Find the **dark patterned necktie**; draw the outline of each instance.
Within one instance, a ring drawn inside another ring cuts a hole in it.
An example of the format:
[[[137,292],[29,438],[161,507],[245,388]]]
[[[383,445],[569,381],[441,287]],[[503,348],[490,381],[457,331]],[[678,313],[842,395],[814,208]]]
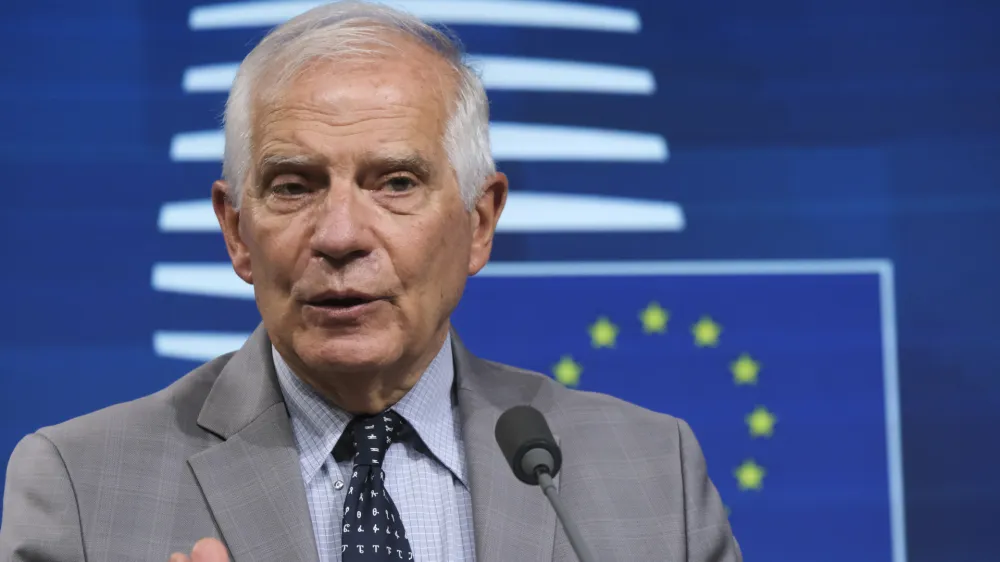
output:
[[[382,465],[386,451],[392,442],[396,441],[406,422],[391,409],[374,416],[357,416],[351,423],[348,429],[353,440],[354,466],[344,505],[344,515],[342,529],[342,562],[369,562],[414,559],[399,513],[385,488],[385,473]]]

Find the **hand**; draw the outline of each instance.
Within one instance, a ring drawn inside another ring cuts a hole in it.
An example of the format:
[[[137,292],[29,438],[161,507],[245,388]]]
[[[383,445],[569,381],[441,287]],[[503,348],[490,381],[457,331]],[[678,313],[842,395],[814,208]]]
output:
[[[173,553],[167,562],[229,562],[228,554],[226,549],[220,541],[214,538],[203,538],[196,543],[193,548],[190,557],[182,553]]]

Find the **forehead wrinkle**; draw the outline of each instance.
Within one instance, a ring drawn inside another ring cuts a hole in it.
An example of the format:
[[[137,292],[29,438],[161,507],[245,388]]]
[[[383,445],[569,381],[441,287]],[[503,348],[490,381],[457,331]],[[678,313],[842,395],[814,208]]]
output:
[[[328,122],[326,113],[319,117],[312,111],[289,108],[268,112],[266,121],[259,126],[260,149],[254,152],[260,155],[296,153],[318,154],[329,160],[340,160],[368,152],[375,154],[420,154],[423,159],[430,161],[443,151],[442,131],[419,126],[420,110],[403,104],[390,108],[373,108],[355,112],[344,112],[345,119],[332,123]],[[380,121],[377,127],[364,126],[371,121]],[[361,143],[353,140],[360,136],[364,136]],[[301,114],[291,118],[289,111]]]
[[[302,131],[321,131],[326,128],[335,129],[349,129],[373,121],[381,121],[392,127],[392,123],[415,118],[419,120],[423,114],[420,109],[404,103],[389,102],[376,107],[338,108],[331,105],[323,107],[274,108],[262,123],[260,128],[265,130],[276,129],[290,129],[293,134]],[[398,128],[405,128],[409,123],[399,123]]]
[[[319,160],[332,161],[350,157],[367,158],[369,153],[379,158],[401,155],[408,158],[415,154],[430,162],[443,149],[433,136],[427,135],[425,130],[402,124],[390,124],[374,130],[360,126],[368,119],[360,119],[351,125],[334,126],[329,130],[325,127],[305,129],[291,127],[287,130],[261,136],[262,143],[258,152],[260,165],[268,163],[267,159],[272,159],[276,162],[288,163],[290,156],[314,164]],[[360,142],[354,139],[361,137]]]
[[[376,86],[375,93],[353,92],[339,92],[327,97],[318,85],[303,85],[272,103],[259,107],[254,124],[255,133],[262,139],[269,133],[281,137],[290,133],[294,135],[300,130],[314,130],[321,133],[325,127],[346,129],[350,134],[352,127],[371,121],[382,120],[390,129],[411,127],[415,130],[425,131],[429,128],[421,121],[428,120],[433,122],[432,128],[436,136],[443,134],[443,117],[440,113],[440,104],[434,103],[428,108],[427,100],[415,99],[403,92],[401,87],[390,83],[388,87]]]
[[[349,139],[368,133],[375,133],[372,138],[380,153],[383,145],[404,144],[409,146],[403,151],[420,151],[429,163],[445,152],[444,138],[451,109],[447,104],[454,101],[456,78],[440,57],[421,46],[410,50],[410,56],[385,56],[361,66],[355,61],[347,64],[318,60],[309,69],[287,84],[283,92],[267,101],[258,98],[252,134],[259,142],[251,142],[251,150],[259,154],[269,152],[273,146],[291,145],[292,152],[319,153],[331,165],[361,156]],[[385,122],[373,130],[363,126],[374,119]],[[387,146],[389,154],[399,152]]]
[[[325,166],[329,160],[322,154],[290,153],[285,151],[272,151],[270,152],[265,152],[260,162],[260,166],[263,168],[283,166]]]

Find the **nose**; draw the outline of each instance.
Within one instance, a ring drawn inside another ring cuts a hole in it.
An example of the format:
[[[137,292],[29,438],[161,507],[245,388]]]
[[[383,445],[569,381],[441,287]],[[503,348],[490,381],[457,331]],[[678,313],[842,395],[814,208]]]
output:
[[[335,185],[331,186],[322,202],[317,208],[316,226],[310,241],[311,249],[315,255],[338,266],[367,256],[375,250],[375,238],[372,228],[372,211],[364,205],[364,195],[359,188],[349,181],[347,185]]]

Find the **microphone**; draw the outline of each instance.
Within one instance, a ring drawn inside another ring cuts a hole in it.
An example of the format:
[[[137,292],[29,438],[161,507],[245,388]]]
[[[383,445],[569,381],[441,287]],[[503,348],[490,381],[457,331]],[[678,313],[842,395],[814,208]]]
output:
[[[495,427],[495,439],[517,478],[526,484],[534,486],[539,484],[552,505],[580,562],[597,562],[595,558],[584,542],[578,529],[565,511],[564,507],[553,483],[553,477],[558,474],[562,463],[562,454],[543,415],[535,408],[525,405],[519,405],[506,410],[499,418]]]

